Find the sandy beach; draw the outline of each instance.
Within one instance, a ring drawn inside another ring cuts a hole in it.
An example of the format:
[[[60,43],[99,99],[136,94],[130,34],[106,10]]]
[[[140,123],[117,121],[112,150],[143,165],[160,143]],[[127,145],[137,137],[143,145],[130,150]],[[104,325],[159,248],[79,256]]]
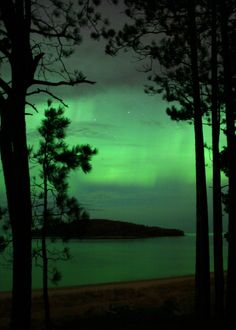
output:
[[[191,275],[184,277],[168,278],[162,279],[125,282],[104,284],[50,289],[50,299],[52,316],[53,322],[59,326],[67,322],[72,322],[74,319],[73,325],[78,320],[83,323],[90,320],[109,318],[117,316],[140,315],[153,314],[163,316],[187,315],[192,313],[194,300],[194,279]],[[32,317],[34,329],[43,329],[43,311],[42,290],[33,290],[33,297]],[[9,311],[10,309],[10,293],[0,293],[0,329],[7,329]]]
[[[50,289],[51,316],[53,321],[54,329],[65,330],[150,330],[156,329],[161,330],[198,330],[225,329],[224,325],[219,324],[212,319],[200,326],[194,316],[194,276],[181,277],[125,282],[81,286]],[[44,330],[42,290],[34,290],[32,302],[32,330]],[[10,305],[10,293],[0,293],[0,330],[8,329]]]

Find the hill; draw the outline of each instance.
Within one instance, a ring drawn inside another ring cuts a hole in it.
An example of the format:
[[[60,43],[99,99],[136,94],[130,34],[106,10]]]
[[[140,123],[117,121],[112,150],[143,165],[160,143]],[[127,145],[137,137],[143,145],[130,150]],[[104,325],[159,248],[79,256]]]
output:
[[[149,226],[131,223],[122,221],[102,219],[91,219],[93,220],[80,221],[76,221],[69,223],[59,223],[53,226],[50,226],[47,231],[47,236],[49,237],[72,238],[85,239],[91,238],[95,239],[97,238],[101,239],[116,238],[143,238],[152,237],[175,236],[183,236],[184,234],[183,230],[162,228],[157,226]],[[33,230],[33,237],[40,237],[42,231],[38,230]]]

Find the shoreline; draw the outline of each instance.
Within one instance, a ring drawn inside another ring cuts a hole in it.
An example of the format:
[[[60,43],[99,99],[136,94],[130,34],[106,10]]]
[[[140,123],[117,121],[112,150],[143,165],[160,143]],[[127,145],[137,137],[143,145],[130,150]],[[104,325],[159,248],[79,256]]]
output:
[[[148,235],[132,236],[121,236],[110,235],[84,236],[72,236],[68,239],[71,240],[130,240],[141,239],[160,238],[178,237],[182,237],[187,235],[184,233],[182,234],[178,234],[154,235],[146,236]],[[63,240],[63,238],[62,236],[58,236],[48,235],[45,237],[48,239]],[[32,239],[35,240],[40,240],[41,238],[41,236],[33,236]]]
[[[158,330],[220,330],[224,329],[224,324],[220,324],[218,320],[210,319],[208,323],[204,323],[204,328],[196,316],[194,307],[195,303],[195,280],[194,275],[186,275],[164,278],[119,282],[97,284],[55,288],[51,288],[49,292],[51,315],[53,329],[58,330],[95,330],[156,330],[158,325]],[[45,330],[44,317],[44,306],[42,296],[42,289],[34,289],[32,297],[32,330]],[[10,292],[3,294],[0,293],[0,330],[9,330],[9,320],[11,303]],[[213,275],[211,272],[211,278],[213,281]]]
[[[64,291],[68,291],[68,292],[76,290],[77,291],[91,290],[95,289],[98,290],[111,289],[134,287],[140,287],[154,285],[160,285],[171,282],[176,283],[180,281],[187,280],[194,280],[194,275],[182,275],[180,276],[173,276],[160,278],[148,279],[134,280],[122,281],[108,282],[102,283],[86,284],[69,286],[59,287],[53,287],[48,290],[51,291],[59,291],[57,292]],[[38,288],[40,289],[34,289],[33,292],[41,291],[42,289]]]
[[[88,285],[71,286],[56,288],[50,288],[49,292],[52,320],[57,325],[63,325],[62,329],[77,329],[78,322],[86,324],[92,321],[94,326],[98,322],[113,322],[114,318],[121,321],[127,317],[135,319],[149,317],[172,319],[174,317],[182,317],[194,315],[194,297],[195,280],[194,275],[186,275],[164,278],[120,282],[104,283]],[[40,330],[44,329],[43,323],[44,315],[42,289],[34,289],[32,292],[32,322],[34,330]],[[11,301],[10,292],[0,293],[0,326],[1,330],[8,329]],[[91,326],[89,330],[95,328]],[[71,321],[72,327],[69,326]],[[112,324],[108,326],[111,328]]]
[[[173,276],[157,278],[149,279],[144,279],[132,280],[120,281],[96,283],[76,285],[66,286],[58,287],[60,286],[49,287],[49,293],[53,294],[57,292],[58,294],[67,292],[69,293],[77,291],[78,292],[109,289],[125,288],[132,287],[142,287],[155,285],[160,285],[173,282],[174,283],[182,282],[184,280],[189,280],[194,281],[194,275],[189,274],[187,275]],[[36,296],[42,293],[42,288],[32,288],[32,299],[36,294]],[[0,301],[3,296],[10,297],[12,291],[0,291]]]
[[[51,303],[52,314],[55,319],[68,318],[75,316],[84,318],[90,315],[94,316],[107,314],[117,309],[139,310],[154,308],[158,308],[168,301],[172,301],[180,307],[178,307],[183,313],[185,309],[190,307],[193,299],[194,285],[194,276],[190,275],[176,277],[120,282],[105,283],[56,288],[49,288],[49,295]],[[33,318],[41,319],[43,315],[43,310],[42,289],[36,289],[32,291],[32,306]],[[5,307],[5,313],[9,312],[11,301],[11,292],[0,292],[0,305]],[[3,311],[0,311],[0,322],[3,316]]]

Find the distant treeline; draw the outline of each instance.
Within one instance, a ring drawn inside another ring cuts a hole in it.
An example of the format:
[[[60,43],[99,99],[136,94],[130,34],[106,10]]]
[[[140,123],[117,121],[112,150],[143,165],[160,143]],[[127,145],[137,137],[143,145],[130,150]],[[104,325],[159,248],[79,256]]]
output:
[[[174,229],[170,229],[153,226],[148,226],[137,224],[121,221],[98,219],[92,219],[94,220],[80,221],[75,221],[68,223],[62,222],[47,227],[47,237],[64,238],[129,238],[140,238],[153,237],[176,236],[183,236],[184,234],[183,230]],[[41,235],[41,229],[34,229],[33,232],[33,237],[38,239]]]

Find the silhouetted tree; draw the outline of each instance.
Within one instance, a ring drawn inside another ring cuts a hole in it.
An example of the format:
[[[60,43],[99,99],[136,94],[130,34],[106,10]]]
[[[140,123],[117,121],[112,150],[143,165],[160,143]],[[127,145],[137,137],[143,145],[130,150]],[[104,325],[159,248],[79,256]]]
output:
[[[97,30],[101,27],[108,25],[95,8],[101,2],[82,0],[75,3],[71,1],[51,0],[46,1],[18,0],[0,1],[0,60],[1,66],[0,89],[0,112],[1,120],[0,147],[7,198],[9,215],[12,229],[13,245],[13,281],[11,326],[14,330],[18,328],[30,330],[31,300],[31,229],[32,219],[28,157],[25,116],[25,107],[27,103],[35,109],[34,105],[28,97],[41,93],[45,93],[59,99],[50,88],[63,85],[72,86],[82,83],[93,83],[77,70],[73,72],[66,68],[65,59],[69,58],[75,48],[81,41],[81,30],[84,26],[89,30],[93,29]]]
[[[41,166],[40,176],[42,180],[42,184],[37,183],[37,187],[42,186],[42,191],[39,193],[42,200],[42,221],[41,238],[42,246],[41,246],[43,265],[43,290],[45,317],[45,326],[47,330],[51,329],[51,324],[50,307],[48,291],[48,262],[49,262],[46,239],[48,234],[48,228],[54,217],[58,220],[65,215],[71,217],[70,222],[76,218],[80,217],[82,213],[82,209],[75,198],[69,198],[67,193],[68,187],[68,176],[71,170],[82,169],[84,173],[88,173],[91,169],[91,157],[97,153],[96,149],[92,149],[89,145],[77,145],[70,148],[65,142],[66,134],[66,130],[70,123],[69,119],[64,116],[64,110],[61,108],[55,109],[49,100],[47,110],[45,110],[45,117],[38,131],[42,137],[38,151],[32,154],[32,158]],[[56,208],[59,212],[55,215]],[[56,201],[53,202],[53,196]],[[54,205],[49,205],[53,203]]]
[[[198,44],[195,7],[196,5],[194,0],[188,2],[189,35],[190,54],[192,77],[193,94],[194,114],[195,147],[196,173],[196,191],[197,197],[196,201],[197,209],[197,226],[196,233],[197,237],[196,242],[196,285],[195,289],[196,293],[196,305],[197,311],[201,317],[209,317],[210,313],[210,278],[209,255],[208,217],[206,181],[204,150],[204,143],[202,121],[202,116],[199,75],[198,66],[199,65],[198,58]]]
[[[224,0],[219,0],[220,9],[221,27],[222,52],[224,72],[224,90],[226,113],[226,127],[227,149],[228,185],[228,219],[229,223],[228,232],[228,261],[227,280],[226,303],[226,312],[229,323],[234,320],[236,307],[236,286],[235,282],[236,274],[236,221],[235,223],[236,215],[236,209],[235,205],[236,195],[236,155],[235,150],[236,150],[235,127],[235,104],[233,96],[233,92],[232,61],[229,37],[229,18],[232,13],[231,11],[232,7],[229,6],[229,3]],[[235,10],[235,5],[233,1],[233,8]]]
[[[209,105],[209,95],[207,87],[209,80],[208,74],[210,66],[206,51],[207,47],[202,42],[204,36],[199,37],[199,30],[204,31],[206,23],[205,21],[206,15],[199,25],[199,19],[205,12],[198,8],[198,25],[196,24],[195,1],[178,1],[174,2],[164,1],[138,1],[126,0],[126,14],[133,23],[125,24],[122,30],[111,37],[108,35],[109,42],[106,51],[114,56],[120,49],[132,49],[141,60],[149,60],[149,64],[144,67],[145,72],[152,71],[153,75],[149,78],[158,86],[146,88],[148,93],[161,93],[167,102],[175,102],[174,106],[167,108],[167,113],[172,119],[193,121],[195,136],[196,182],[196,220],[197,224],[196,253],[196,306],[200,315],[205,318],[210,312],[210,283],[209,260],[208,216],[207,203],[206,182],[204,152],[204,144],[202,122],[202,118],[204,114],[208,115]]]
[[[220,132],[220,122],[221,118],[220,113],[220,104],[218,76],[219,62],[218,64],[219,47],[218,34],[219,30],[218,17],[218,7],[216,1],[211,0],[209,9],[211,14],[211,85],[212,93],[211,91],[212,133],[212,152],[213,160],[212,158],[213,172],[213,222],[214,244],[214,272],[215,294],[215,314],[218,319],[222,319],[224,312],[224,280],[223,257],[223,241],[222,234],[223,236],[222,223],[222,210],[221,177],[220,154],[219,146]]]

